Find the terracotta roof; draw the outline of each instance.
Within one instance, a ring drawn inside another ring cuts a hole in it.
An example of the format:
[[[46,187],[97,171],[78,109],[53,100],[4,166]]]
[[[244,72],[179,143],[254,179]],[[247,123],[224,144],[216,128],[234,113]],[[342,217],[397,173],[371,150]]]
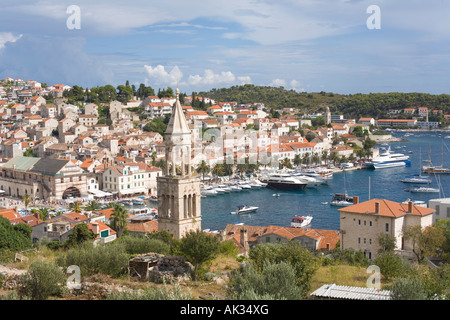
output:
[[[158,222],[155,220],[151,220],[147,221],[138,223],[137,222],[129,223],[127,225],[127,230],[133,232],[146,233],[150,233],[158,231]]]
[[[99,229],[100,233],[105,230],[110,230],[109,236],[110,235],[116,234],[116,231],[112,229],[108,226],[100,221],[96,221],[91,223],[90,224],[89,222],[88,227],[91,232],[93,229],[93,224],[98,224]],[[100,234],[96,237],[99,238],[100,238]]]
[[[65,217],[70,220],[73,221],[80,222],[85,221],[89,219],[88,217],[82,214],[74,212],[71,212],[63,214],[61,216]]]
[[[21,217],[20,216],[20,214],[13,209],[3,209],[1,210],[0,211],[0,216],[1,216],[8,219],[9,220],[17,218]]]
[[[411,205],[411,213],[409,209],[410,204],[406,204],[394,202],[389,200],[381,199],[374,199],[367,201],[363,202],[343,208],[337,210],[343,212],[362,214],[367,214],[384,216],[397,218],[405,215],[409,214],[417,216],[425,216],[434,213],[436,210],[432,209],[419,206]],[[378,213],[376,213],[376,203],[379,203],[379,208]]]
[[[298,228],[275,226],[269,226],[266,231],[263,235],[274,234],[278,235],[286,239],[291,240],[303,236],[319,241],[318,249],[332,249],[336,248],[336,243],[340,240],[339,231],[335,230],[307,229],[309,228]]]

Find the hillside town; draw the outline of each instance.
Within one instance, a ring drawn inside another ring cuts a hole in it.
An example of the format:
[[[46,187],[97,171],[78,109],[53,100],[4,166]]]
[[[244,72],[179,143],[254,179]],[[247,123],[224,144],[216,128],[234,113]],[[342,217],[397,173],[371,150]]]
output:
[[[149,96],[142,100],[135,97],[125,103],[115,100],[101,106],[91,103],[80,105],[69,104],[63,92],[73,90],[70,86],[59,84],[43,87],[38,81],[6,78],[0,84],[0,155],[1,159],[0,190],[0,215],[14,224],[25,223],[33,228],[32,236],[33,244],[45,239],[65,242],[77,224],[85,223],[96,236],[96,242],[105,243],[114,241],[120,235],[111,226],[111,217],[114,213],[114,207],[107,207],[107,203],[126,201],[140,203],[144,200],[159,201],[152,212],[129,211],[127,229],[130,234],[145,235],[159,230],[167,225],[167,230],[173,227],[174,202],[179,201],[185,218],[193,221],[170,233],[180,238],[192,228],[197,228],[201,220],[199,191],[195,179],[190,190],[178,189],[163,179],[171,175],[191,184],[192,174],[201,165],[212,168],[225,163],[239,164],[246,160],[275,168],[292,167],[287,163],[312,167],[325,165],[334,172],[341,171],[350,163],[356,169],[377,155],[376,143],[390,141],[393,137],[383,129],[411,127],[425,129],[438,128],[438,123],[428,121],[428,113],[440,111],[419,108],[417,117],[413,119],[379,119],[369,118],[347,119],[342,115],[333,115],[327,107],[325,113],[301,114],[290,108],[276,110],[277,117],[261,103],[241,104],[231,101],[215,101],[206,97],[195,97],[206,102],[205,110],[193,109],[191,96],[184,97],[184,104],[180,104],[178,90],[176,97]],[[436,221],[436,209],[424,207],[411,202],[399,203],[386,199],[372,199],[365,202],[354,196],[351,206],[338,210],[341,224],[339,230],[328,230],[279,226],[254,226],[230,224],[213,235],[220,239],[233,241],[241,254],[246,255],[256,244],[298,241],[311,252],[327,252],[336,248],[362,250],[366,258],[372,259],[379,248],[376,238],[379,233],[393,234],[397,241],[396,251],[408,259],[414,260],[413,245],[403,239],[399,231],[410,225],[429,227]],[[177,142],[177,133],[189,141],[187,162],[176,168],[174,156],[169,151]],[[149,122],[158,118],[170,120],[167,127],[168,141],[163,133],[145,130]],[[88,205],[91,200],[103,205],[95,210],[74,210],[74,204]],[[109,123],[99,123],[100,115],[99,108],[107,107]],[[54,213],[44,220],[37,210],[44,206]],[[404,110],[392,110],[393,114],[415,112],[415,110]],[[212,179],[216,173],[211,172],[206,175]],[[51,96],[51,103],[45,99]]]

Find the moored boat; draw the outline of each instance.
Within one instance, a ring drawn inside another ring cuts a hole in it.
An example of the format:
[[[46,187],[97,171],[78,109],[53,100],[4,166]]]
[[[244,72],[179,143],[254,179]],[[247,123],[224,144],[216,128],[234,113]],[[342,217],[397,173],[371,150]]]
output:
[[[353,205],[353,196],[350,196],[345,193],[335,193],[337,194],[333,194],[332,201],[331,199],[330,205],[335,206],[343,207]]]
[[[426,184],[430,184],[431,183],[431,179],[427,176],[417,175],[413,175],[415,176],[406,176],[403,180],[402,178],[401,182],[406,183]]]
[[[307,182],[303,181],[300,180],[295,177],[288,174],[274,174],[269,177],[267,181],[267,187],[277,189],[303,190],[307,186]]]
[[[313,218],[312,216],[297,216],[293,218],[291,222],[291,227],[296,228],[301,228],[309,225],[311,222]]]
[[[372,161],[365,164],[367,168],[372,168],[376,169],[409,166],[411,163],[409,156],[401,153],[392,153],[389,147],[386,151],[382,153],[378,156],[372,159]]]

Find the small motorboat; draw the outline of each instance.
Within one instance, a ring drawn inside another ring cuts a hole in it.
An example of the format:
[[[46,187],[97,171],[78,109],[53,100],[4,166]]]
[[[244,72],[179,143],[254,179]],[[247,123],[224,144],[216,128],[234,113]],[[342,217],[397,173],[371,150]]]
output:
[[[280,194],[276,193],[272,195],[275,197],[280,197]]]
[[[425,187],[420,187],[416,186],[410,189],[409,188],[409,192],[416,193],[439,193],[440,191],[440,189],[439,188]]]
[[[327,201],[323,201],[322,204],[323,205],[327,205],[329,203]]]
[[[299,228],[307,226],[311,223],[312,219],[313,219],[312,216],[297,216],[293,218],[291,222],[291,227],[295,228]]]
[[[241,214],[255,212],[260,207],[253,206],[241,205],[243,206],[238,206],[238,208],[234,211],[231,212],[231,214]]]

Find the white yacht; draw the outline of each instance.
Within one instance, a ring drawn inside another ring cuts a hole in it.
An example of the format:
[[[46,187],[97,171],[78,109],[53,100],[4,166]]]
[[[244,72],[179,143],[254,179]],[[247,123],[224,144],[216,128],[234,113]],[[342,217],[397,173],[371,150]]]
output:
[[[241,186],[241,189],[246,190],[251,189],[251,187],[249,183],[245,182],[240,182],[239,185],[240,188]]]
[[[201,195],[210,196],[216,195],[218,194],[217,190],[214,189],[210,187],[206,187],[202,190],[201,191]]]
[[[224,184],[220,184],[222,185],[218,185],[218,188],[222,189],[223,191],[227,193],[232,191],[232,189],[228,186]]]
[[[319,187],[322,183],[322,182],[315,178],[304,174],[302,173],[294,173],[293,176],[301,181],[303,181],[307,183],[307,188],[315,187]]]
[[[237,211],[232,211],[231,214],[241,214],[255,212],[260,207],[252,206],[243,205],[241,206],[237,206],[239,207],[235,210]]]
[[[268,178],[267,183],[267,187],[277,189],[292,189],[303,190],[307,186],[307,182],[289,174],[273,174]]]
[[[293,218],[291,222],[291,227],[296,228],[301,228],[309,225],[311,222],[313,218],[312,216],[300,216],[302,217],[297,216]]]
[[[409,156],[401,153],[391,153],[390,146],[387,151],[374,158],[371,162],[366,163],[366,166],[369,167],[377,169],[394,167],[398,167],[410,165],[411,162]]]
[[[429,184],[431,183],[431,179],[427,176],[417,175],[413,175],[415,176],[407,176],[403,179],[400,181],[406,183],[425,184]]]
[[[267,186],[267,184],[260,181],[261,180],[255,179],[257,180],[253,180],[249,183],[252,188],[263,188]]]
[[[231,185],[230,188],[232,192],[234,192],[241,191],[242,189],[240,186],[236,185]]]

